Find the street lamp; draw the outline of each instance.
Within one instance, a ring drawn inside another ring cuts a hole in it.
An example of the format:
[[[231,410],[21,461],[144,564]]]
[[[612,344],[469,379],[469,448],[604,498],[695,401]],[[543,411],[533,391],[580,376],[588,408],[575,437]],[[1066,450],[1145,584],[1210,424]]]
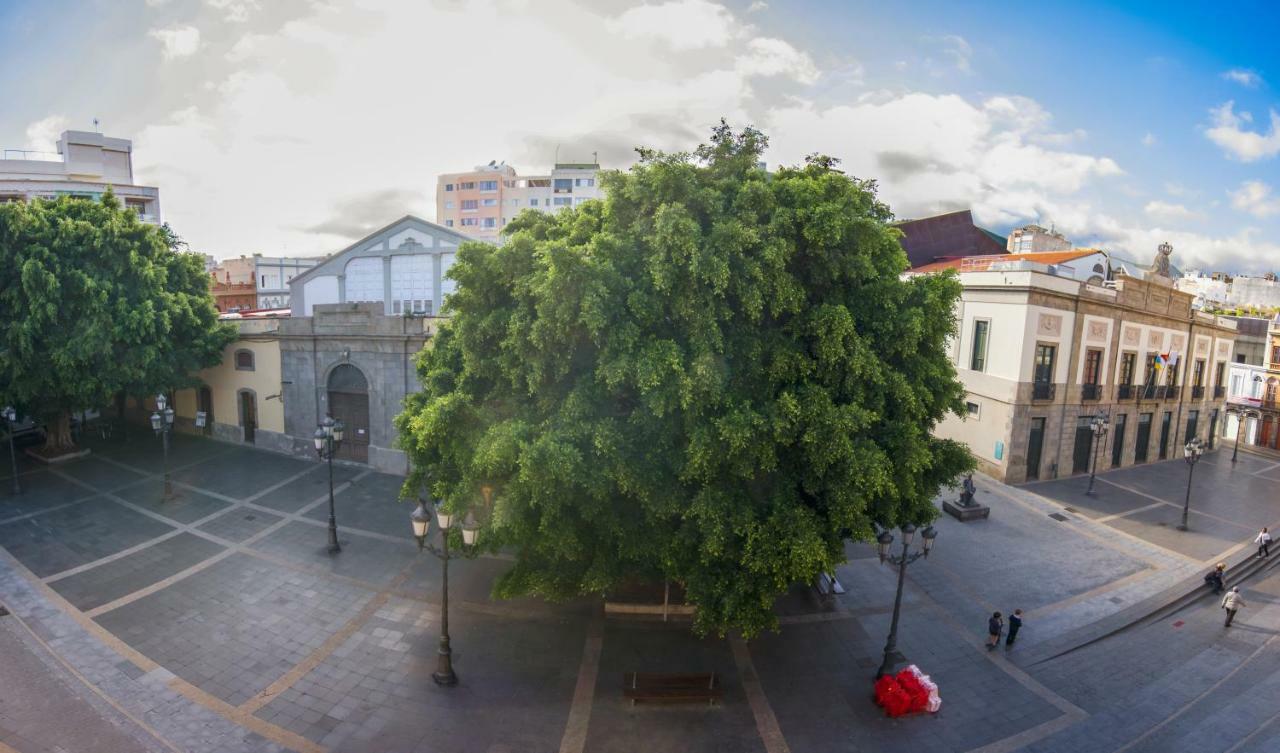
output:
[[[1184,447],[1184,457],[1189,467],[1187,489],[1181,523],[1177,528],[1181,531],[1188,531],[1188,523],[1189,505],[1191,490],[1191,483],[1195,465],[1205,451],[1200,439],[1196,437],[1186,443]]]
[[[162,438],[163,454],[163,484],[162,501],[168,501],[173,498],[169,467],[169,444],[175,418],[175,412],[169,405],[165,394],[161,393],[156,396],[156,411],[151,415],[150,420],[153,431]]]
[[[1229,408],[1226,412],[1237,417],[1237,434],[1231,459],[1233,466],[1237,461],[1241,436],[1248,418],[1256,417],[1260,415],[1254,411],[1234,408]]]
[[[1091,420],[1090,427],[1093,437],[1093,460],[1090,475],[1088,488],[1085,495],[1093,495],[1094,484],[1096,475],[1098,451],[1099,445],[1105,437],[1109,429],[1108,418],[1105,414],[1099,413]]]
[[[899,568],[897,588],[890,630],[884,650],[883,661],[876,674],[877,679],[891,672],[895,660],[897,631],[907,565],[922,557],[927,557],[933,545],[937,532],[931,525],[922,532],[922,549],[914,553],[909,553],[909,547],[914,538],[916,526],[910,523],[901,526],[903,539],[901,556],[889,554],[894,536],[886,529],[877,537],[879,558],[882,564],[887,562]]]
[[[18,468],[16,461],[15,440],[15,426],[17,422],[17,412],[11,405],[0,412],[6,422],[7,429],[12,470],[12,477],[13,495],[17,495],[21,494],[21,489]]]
[[[450,640],[448,629],[448,567],[450,559],[459,555],[451,552],[449,545],[450,531],[460,527],[463,546],[463,556],[474,558],[480,527],[471,514],[467,513],[458,527],[458,516],[446,511],[439,505],[433,506],[442,544],[438,548],[428,540],[432,512],[428,510],[426,501],[420,497],[418,506],[411,514],[411,525],[420,550],[426,549],[442,561],[442,586],[441,631],[437,660],[437,668],[432,676],[437,685],[452,686],[457,685],[457,676],[452,667]],[[491,504],[492,486],[481,486],[486,508]]]
[[[343,439],[345,427],[341,420],[336,420],[326,415],[314,432],[314,445],[320,459],[328,462],[329,485],[328,553],[333,554],[341,552],[337,534],[333,479],[333,458],[338,450]]]

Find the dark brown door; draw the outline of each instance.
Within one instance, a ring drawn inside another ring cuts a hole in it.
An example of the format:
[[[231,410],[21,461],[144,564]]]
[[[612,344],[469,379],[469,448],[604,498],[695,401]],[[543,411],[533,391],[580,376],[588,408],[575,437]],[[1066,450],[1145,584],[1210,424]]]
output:
[[[247,443],[255,443],[256,417],[256,403],[254,394],[250,392],[241,392],[241,410],[242,424],[244,435],[244,441]]]
[[[205,435],[212,434],[212,426],[214,420],[211,391],[208,386],[199,388],[198,395],[198,406],[197,410],[205,413],[205,425],[202,430]]]
[[[331,415],[337,420],[341,420],[345,427],[343,441],[334,457],[365,463],[368,458],[369,432],[369,407],[367,394],[329,392],[329,406]]]

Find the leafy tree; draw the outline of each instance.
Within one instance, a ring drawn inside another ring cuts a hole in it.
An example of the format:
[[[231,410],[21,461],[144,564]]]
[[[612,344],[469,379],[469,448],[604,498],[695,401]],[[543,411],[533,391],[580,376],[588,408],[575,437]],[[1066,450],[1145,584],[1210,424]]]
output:
[[[931,436],[931,428],[949,412],[961,412],[963,393],[945,351],[960,287],[953,275],[900,278],[908,263],[873,181],[854,180],[835,169],[835,160],[815,154],[802,166],[768,174],[758,166],[766,137],[750,128],[736,134],[723,124],[691,155],[639,150],[641,162],[627,173],[604,176],[608,199],[550,215],[526,212],[510,224],[505,245],[464,244],[450,272],[460,285],[448,303],[453,315],[417,360],[423,391],[410,397],[396,423],[413,468],[404,495],[427,492],[457,514],[475,513],[484,483],[496,489],[485,542],[514,549],[516,562],[494,587],[498,596],[537,594],[554,599],[607,590],[629,576],[668,578],[684,585],[701,633],[739,629],[749,636],[777,624],[772,608],[779,593],[843,562],[845,539],[870,540],[876,525],[931,521],[936,491],[973,463],[962,445]]]
[[[44,419],[47,430],[47,452],[57,452],[71,447],[69,412],[106,405],[121,390],[140,395],[193,384],[191,374],[220,360],[222,349],[236,336],[233,326],[218,321],[200,257],[178,252],[181,242],[169,228],[144,224],[109,191],[98,201],[70,197],[0,205],[0,311],[4,311],[4,328],[0,336],[0,404],[13,404]]]

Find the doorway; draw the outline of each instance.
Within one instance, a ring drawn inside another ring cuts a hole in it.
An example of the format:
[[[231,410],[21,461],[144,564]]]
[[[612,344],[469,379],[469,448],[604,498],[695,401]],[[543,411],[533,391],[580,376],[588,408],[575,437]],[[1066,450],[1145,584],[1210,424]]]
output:
[[[1031,418],[1031,426],[1028,439],[1026,480],[1035,480],[1040,478],[1039,473],[1045,426],[1045,417]]]
[[[345,424],[345,436],[334,457],[367,464],[370,439],[368,382],[362,372],[356,367],[349,364],[340,364],[330,372],[327,382],[329,414]]]
[[[1135,463],[1147,463],[1153,417],[1153,413],[1141,413],[1139,417],[1135,445]]]
[[[1073,474],[1085,473],[1089,471],[1090,453],[1093,443],[1093,434],[1091,424],[1093,416],[1083,415],[1078,417],[1074,443],[1073,460]]]
[[[205,413],[205,424],[201,430],[204,435],[211,435],[214,418],[212,397],[210,388],[206,386],[199,388],[197,395],[198,399],[197,410]]]
[[[243,432],[244,442],[251,444],[255,443],[255,432],[257,423],[256,416],[256,395],[251,391],[245,390],[240,392],[240,412],[241,424]]]
[[[1120,467],[1123,457],[1123,452],[1127,419],[1127,414],[1120,414],[1116,416],[1112,433],[1113,435],[1112,446],[1111,467],[1116,468]]]

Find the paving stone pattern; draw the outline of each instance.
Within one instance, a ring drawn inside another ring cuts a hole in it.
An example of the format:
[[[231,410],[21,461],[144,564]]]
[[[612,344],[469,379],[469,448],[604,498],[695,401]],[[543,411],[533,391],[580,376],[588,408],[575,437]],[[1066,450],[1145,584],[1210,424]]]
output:
[[[372,473],[356,481],[335,496],[335,507],[340,524],[408,540],[410,528],[409,517],[414,508],[410,503],[399,499],[400,490],[404,481],[403,477],[377,473]],[[327,504],[318,506],[308,513],[308,517],[317,520],[327,521],[328,509]]]
[[[56,591],[79,609],[87,611],[147,587],[223,551],[223,546],[186,532],[97,567],[54,581],[51,585]]]
[[[388,585],[406,565],[417,559],[418,551],[410,537],[397,543],[353,533],[339,526],[339,542],[343,549],[339,555],[327,555],[328,533],[327,527],[294,520],[252,544],[251,549],[286,558],[325,571],[380,585]]]
[[[157,478],[149,478],[138,483],[115,491],[112,495],[151,512],[181,524],[189,524],[207,517],[227,508],[231,503],[188,488],[174,485],[172,497],[165,499],[163,493],[163,482]]]
[[[103,558],[171,531],[172,527],[103,497],[96,497],[83,503],[50,511],[0,526],[0,544],[38,576],[47,576]]]
[[[98,617],[97,622],[146,656],[210,694],[235,706],[243,703],[308,656],[343,625],[371,596],[372,592],[319,576],[284,569],[239,553],[162,590]]]
[[[240,543],[258,534],[281,520],[281,516],[260,510],[242,507],[235,507],[199,526],[197,530],[216,536],[225,540]]]

